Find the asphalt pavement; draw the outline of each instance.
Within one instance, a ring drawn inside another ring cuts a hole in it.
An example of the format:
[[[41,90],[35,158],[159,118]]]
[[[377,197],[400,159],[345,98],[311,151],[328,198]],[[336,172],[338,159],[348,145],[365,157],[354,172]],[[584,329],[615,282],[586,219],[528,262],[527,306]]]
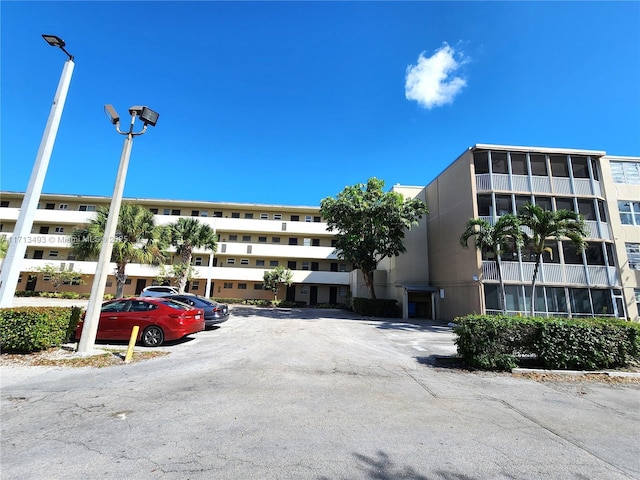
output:
[[[3,480],[99,479],[104,478],[182,480],[217,479],[409,479],[416,480],[553,479],[640,479],[640,386],[577,381],[539,382],[509,374],[473,372],[435,366],[436,357],[455,355],[454,337],[449,326],[428,320],[407,322],[359,317],[349,312],[311,309],[273,310],[234,306],[229,322],[164,348],[171,354],[138,363],[97,369],[3,366],[1,370],[0,475]]]

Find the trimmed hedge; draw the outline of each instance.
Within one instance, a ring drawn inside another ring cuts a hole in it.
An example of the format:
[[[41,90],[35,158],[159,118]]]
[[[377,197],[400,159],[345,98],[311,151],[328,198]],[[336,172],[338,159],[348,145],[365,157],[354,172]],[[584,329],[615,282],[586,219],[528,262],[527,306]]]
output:
[[[454,332],[457,336],[456,343],[458,351],[468,365],[475,368],[491,370],[508,370],[518,366],[518,361],[524,358],[534,358],[542,368],[588,370],[623,367],[640,361],[640,324],[618,320],[597,318],[579,319],[469,315],[454,319]]]
[[[353,311],[364,316],[371,316],[389,318],[397,318],[401,317],[401,310],[396,300],[384,299],[373,299],[358,297],[353,297]]]
[[[43,350],[63,344],[71,338],[80,319],[82,309],[78,307],[19,307],[19,308],[0,309],[0,349],[5,352],[29,353]]]

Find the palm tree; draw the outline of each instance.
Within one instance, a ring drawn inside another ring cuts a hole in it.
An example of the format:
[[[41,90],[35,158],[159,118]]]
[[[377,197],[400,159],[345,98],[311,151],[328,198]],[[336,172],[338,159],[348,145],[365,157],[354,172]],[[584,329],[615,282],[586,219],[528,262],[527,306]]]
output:
[[[168,226],[169,243],[176,248],[178,253],[181,257],[181,264],[186,267],[191,264],[192,255],[193,249],[203,247],[216,251],[216,244],[217,238],[213,229],[207,225],[200,222],[194,218],[180,218],[174,223]],[[187,281],[188,273],[189,268],[182,268],[178,281],[178,285],[180,293],[184,293]]]
[[[116,291],[116,298],[122,297],[126,279],[125,268],[128,263],[151,264],[156,265],[162,263],[165,258],[164,250],[165,244],[162,238],[162,227],[156,226],[154,222],[154,215],[146,208],[139,205],[124,203],[121,207],[117,227],[116,237],[113,241],[113,249],[111,259],[116,265],[115,275],[117,284]],[[80,260],[94,259],[99,256],[109,211],[107,207],[102,207],[97,210],[97,216],[87,224],[72,230],[72,253]]]
[[[523,234],[520,229],[520,225],[516,216],[512,214],[507,214],[499,217],[494,226],[487,221],[479,218],[468,220],[466,229],[460,238],[460,243],[464,248],[468,247],[468,241],[470,237],[475,236],[475,245],[476,249],[488,251],[494,254],[497,272],[500,288],[500,305],[503,312],[506,312],[506,297],[504,284],[501,267],[501,258],[502,252],[510,250],[512,247],[519,248],[523,245]]]
[[[568,238],[576,248],[578,253],[583,252],[587,245],[585,239],[588,235],[587,227],[582,215],[573,211],[565,210],[550,211],[544,209],[537,205],[525,204],[520,209],[518,217],[522,225],[530,228],[530,233],[526,241],[531,244],[535,259],[535,265],[532,277],[530,307],[531,316],[535,315],[535,290],[538,271],[542,257],[545,252],[551,253],[551,249],[545,246],[545,239],[554,237],[558,240],[562,237]]]

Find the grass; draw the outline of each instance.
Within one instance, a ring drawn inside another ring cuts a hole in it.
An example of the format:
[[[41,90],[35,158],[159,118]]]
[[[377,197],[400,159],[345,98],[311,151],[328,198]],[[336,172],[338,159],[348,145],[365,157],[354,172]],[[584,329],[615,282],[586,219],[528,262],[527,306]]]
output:
[[[103,349],[104,353],[88,356],[77,356],[72,348],[66,347],[60,347],[27,354],[13,354],[3,353],[0,357],[0,365],[5,366],[37,366],[75,368],[83,367],[102,368],[117,365],[123,365],[126,353],[126,350]],[[144,351],[138,352],[134,351],[130,364],[167,355],[170,352],[162,351]]]

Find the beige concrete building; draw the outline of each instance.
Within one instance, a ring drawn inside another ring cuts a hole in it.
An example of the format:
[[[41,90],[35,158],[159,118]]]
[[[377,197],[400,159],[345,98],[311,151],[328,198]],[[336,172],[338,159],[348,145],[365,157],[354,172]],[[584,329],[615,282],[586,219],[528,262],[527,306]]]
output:
[[[215,229],[219,238],[217,253],[197,248],[193,253],[194,278],[189,282],[188,292],[222,298],[273,299],[273,293],[262,289],[263,273],[279,265],[291,268],[294,284],[278,297],[308,305],[314,305],[326,303],[341,304],[348,302],[350,265],[337,259],[333,245],[333,235],[328,232],[317,207],[224,203],[128,198],[123,201],[145,206],[155,214],[156,225],[166,225],[176,221],[179,217],[197,217],[199,221]],[[74,227],[87,223],[99,206],[109,206],[109,198],[87,196],[42,194],[30,237],[24,240],[28,245],[17,290],[53,291],[51,286],[36,268],[49,264],[75,270],[83,274],[87,284],[63,286],[59,291],[89,292],[97,262],[80,261],[71,254],[71,233]],[[157,283],[160,268],[148,265],[130,264],[126,268],[127,278],[124,295],[138,294],[144,287]],[[11,238],[23,197],[23,193],[1,192],[0,228]],[[109,275],[106,294],[114,294],[116,286],[114,277]],[[205,291],[209,281],[210,291]]]
[[[428,204],[429,214],[405,235],[406,254],[381,260],[374,277],[377,298],[397,299],[405,317],[416,316],[449,320],[471,312],[486,313],[498,312],[498,282],[494,260],[486,253],[460,247],[459,239],[469,218],[483,218],[492,223],[504,213],[516,213],[521,205],[530,202],[548,209],[569,209],[583,214],[589,228],[588,249],[579,255],[565,240],[547,239],[552,255],[544,255],[536,286],[536,315],[577,316],[603,315],[639,321],[640,289],[640,157],[614,157],[602,151],[477,144],[464,152],[427,186],[395,186],[391,188],[408,198],[419,197]],[[158,224],[169,224],[181,216],[194,217],[216,229],[219,237],[218,252],[195,250],[192,263],[197,272],[188,287],[190,292],[220,298],[268,299],[272,294],[261,289],[264,272],[282,264],[294,271],[294,285],[279,296],[307,305],[348,303],[350,298],[369,296],[360,272],[336,257],[334,238],[316,207],[204,202],[129,198],[125,200],[150,208]],[[109,198],[44,194],[41,198],[22,268],[18,290],[52,290],[35,268],[48,263],[82,272],[88,284],[65,287],[61,290],[88,291],[96,263],[76,260],[70,253],[69,233],[76,226],[87,222],[99,206],[108,206]],[[527,314],[534,263],[533,254],[526,248],[502,261],[509,314]],[[133,295],[155,282],[159,268],[145,265],[128,265],[125,295]],[[23,193],[1,192],[0,231],[10,236],[17,220]],[[115,293],[115,280],[110,276],[106,293]]]

